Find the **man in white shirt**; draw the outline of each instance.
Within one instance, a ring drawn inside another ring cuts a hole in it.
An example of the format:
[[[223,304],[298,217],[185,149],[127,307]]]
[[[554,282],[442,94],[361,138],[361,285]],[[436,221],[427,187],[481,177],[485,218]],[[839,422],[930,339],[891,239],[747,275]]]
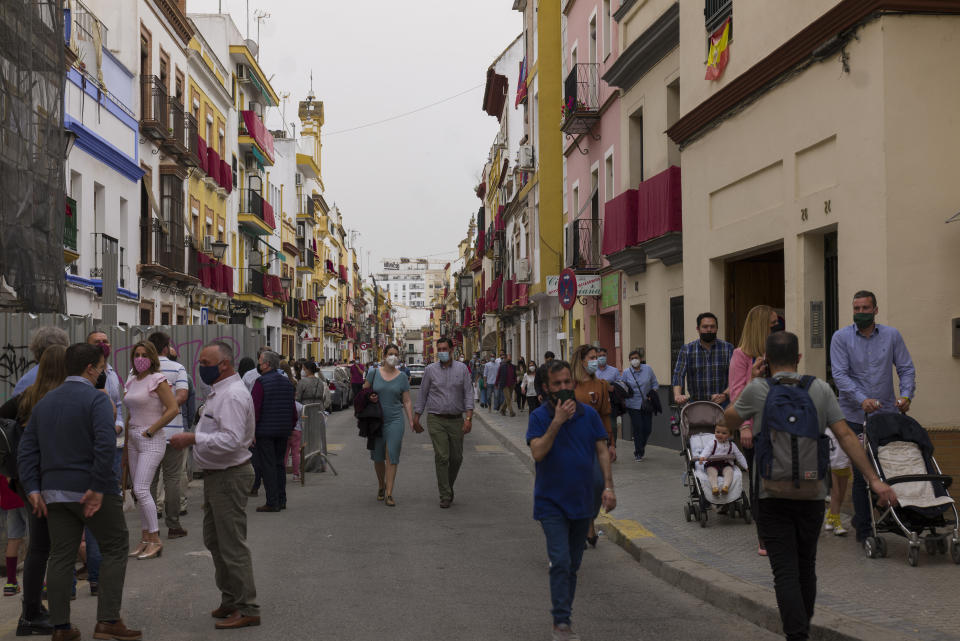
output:
[[[185,456],[184,452],[171,446],[170,439],[173,435],[183,432],[183,414],[179,411],[163,430],[164,437],[168,444],[160,466],[151,486],[151,494],[157,499],[159,474],[162,470],[164,489],[163,516],[168,530],[168,540],[187,536],[187,531],[181,527],[179,518],[181,511],[181,482],[184,474]],[[186,369],[179,363],[170,359],[170,336],[163,332],[155,332],[147,338],[156,348],[159,355],[160,371],[165,375],[179,406],[183,406],[187,402],[189,394],[189,386]]]
[[[491,354],[487,363],[484,368],[483,375],[486,383],[487,405],[489,411],[499,407],[500,401],[496,386],[499,363]]]
[[[194,432],[182,432],[171,437],[170,446],[182,450],[193,445],[193,456],[196,468],[202,470],[204,478],[203,503],[203,540],[213,559],[217,586],[221,593],[221,605],[210,613],[217,620],[216,629],[230,629],[260,625],[260,611],[257,605],[251,554],[246,542],[247,523],[246,506],[254,474],[250,463],[251,455],[249,448],[254,438],[255,420],[253,400],[234,368],[233,348],[224,341],[214,341],[203,348],[198,358],[198,369],[201,380],[212,388]]]

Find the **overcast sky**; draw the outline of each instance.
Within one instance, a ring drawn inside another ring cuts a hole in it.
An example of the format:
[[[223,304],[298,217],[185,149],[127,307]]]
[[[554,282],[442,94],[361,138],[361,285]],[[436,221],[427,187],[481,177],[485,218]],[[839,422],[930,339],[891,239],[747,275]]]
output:
[[[367,0],[363,2],[322,0],[250,0],[250,38],[258,37],[254,15],[262,9],[272,14],[260,27],[260,64],[278,95],[291,93],[286,109],[287,122],[296,122],[297,102],[306,98],[312,68],[314,91],[325,107],[322,165],[327,203],[336,202],[343,213],[345,228],[358,230],[357,247],[362,250],[362,270],[367,273],[367,251],[374,270],[380,258],[400,256],[454,258],[457,242],[465,236],[470,216],[480,204],[473,192],[497,128],[497,120],[481,111],[486,69],[522,30],[522,14],[511,10],[512,0]],[[241,33],[246,33],[246,0],[187,0],[188,13],[216,13],[219,5],[232,16]],[[391,122],[339,134],[335,132],[375,122],[443,100],[474,87],[478,88],[437,106]],[[280,109],[271,109],[266,121],[269,128],[280,129]]]

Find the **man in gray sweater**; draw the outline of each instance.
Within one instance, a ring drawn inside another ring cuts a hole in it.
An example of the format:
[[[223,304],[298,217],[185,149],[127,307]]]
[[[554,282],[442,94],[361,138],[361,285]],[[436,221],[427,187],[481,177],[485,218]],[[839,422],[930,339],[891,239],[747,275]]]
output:
[[[73,641],[81,638],[80,632],[70,624],[70,599],[73,577],[73,569],[84,527],[88,527],[100,544],[102,559],[95,638],[134,641],[142,638],[141,631],[128,629],[120,617],[120,613],[129,545],[118,480],[113,464],[116,441],[113,407],[108,396],[93,386],[106,368],[103,352],[95,346],[79,342],[66,350],[66,380],[62,385],[44,396],[34,408],[21,440],[18,458],[20,478],[34,514],[48,519],[51,539],[51,551],[47,576],[48,597],[54,641]]]

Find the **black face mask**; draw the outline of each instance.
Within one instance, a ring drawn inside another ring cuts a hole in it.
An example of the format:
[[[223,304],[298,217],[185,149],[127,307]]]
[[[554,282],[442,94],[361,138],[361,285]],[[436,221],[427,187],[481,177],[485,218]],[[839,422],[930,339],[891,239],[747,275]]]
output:
[[[106,384],[107,378],[106,370],[100,373],[95,384],[95,389],[104,389]]]
[[[715,342],[717,337],[717,332],[708,332],[706,333],[700,333],[700,337],[702,341],[709,344]]]
[[[782,332],[780,331],[785,331],[785,322],[782,318],[778,318],[777,322],[771,329],[771,333]]]
[[[263,373],[263,372],[260,365],[259,364],[256,366],[256,370],[258,374],[262,375]]]

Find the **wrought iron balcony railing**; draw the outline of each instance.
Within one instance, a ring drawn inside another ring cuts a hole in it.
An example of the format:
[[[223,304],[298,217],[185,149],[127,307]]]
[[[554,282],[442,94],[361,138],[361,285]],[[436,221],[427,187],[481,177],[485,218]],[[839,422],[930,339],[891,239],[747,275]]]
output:
[[[563,120],[561,128],[566,134],[579,134],[589,132],[599,118],[600,100],[600,86],[599,65],[595,63],[579,63],[574,65],[564,82],[564,99],[562,109]]]
[[[141,110],[140,127],[144,134],[160,142],[168,137],[169,119],[167,90],[158,77],[153,75],[141,76]]]
[[[596,271],[602,267],[602,257],[600,243],[602,237],[601,220],[597,218],[581,218],[573,221],[568,230],[566,260],[567,266],[579,271]]]
[[[705,27],[708,32],[712,32],[724,22],[728,17],[732,15],[732,0],[705,0],[704,12],[705,20]]]

